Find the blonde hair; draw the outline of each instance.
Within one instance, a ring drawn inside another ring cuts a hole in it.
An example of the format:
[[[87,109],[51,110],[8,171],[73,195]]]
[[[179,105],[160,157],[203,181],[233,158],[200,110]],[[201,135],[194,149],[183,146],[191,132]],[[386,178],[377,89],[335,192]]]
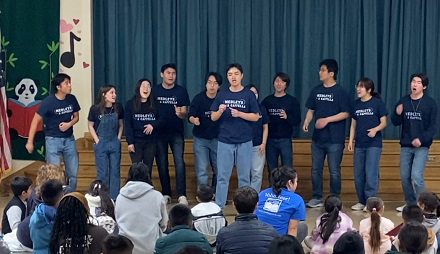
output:
[[[60,167],[56,165],[52,164],[48,164],[41,166],[38,170],[38,172],[36,180],[36,187],[35,189],[38,197],[40,196],[39,192],[40,188],[44,183],[45,182],[49,180],[54,179],[59,180],[63,185],[65,182],[65,174],[64,170]]]

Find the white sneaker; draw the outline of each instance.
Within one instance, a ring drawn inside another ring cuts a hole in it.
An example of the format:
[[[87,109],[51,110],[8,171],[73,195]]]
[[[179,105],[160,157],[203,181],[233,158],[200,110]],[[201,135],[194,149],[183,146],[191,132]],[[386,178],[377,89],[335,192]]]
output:
[[[366,205],[363,209],[363,212],[368,212]]]
[[[186,196],[180,196],[178,199],[178,203],[181,204],[188,205],[188,202]]]
[[[352,210],[356,211],[360,211],[364,209],[365,207],[363,204],[359,203],[356,204],[351,207]]]
[[[170,203],[171,203],[171,197],[168,195],[164,195],[163,197],[165,201],[165,203],[166,205]]]
[[[396,211],[401,212],[402,212],[404,208],[406,205],[406,204],[402,206],[396,208]]]

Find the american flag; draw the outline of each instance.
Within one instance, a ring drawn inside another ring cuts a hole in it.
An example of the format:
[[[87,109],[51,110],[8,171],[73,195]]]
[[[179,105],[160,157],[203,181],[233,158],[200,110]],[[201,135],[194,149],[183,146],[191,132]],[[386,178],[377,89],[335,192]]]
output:
[[[2,59],[3,59],[3,52],[0,45],[0,169],[0,177],[2,174],[2,172],[10,168],[12,165],[11,142],[9,132],[9,125],[7,111],[7,102],[6,91],[5,86],[6,82],[3,75],[4,75],[3,66],[5,64]]]

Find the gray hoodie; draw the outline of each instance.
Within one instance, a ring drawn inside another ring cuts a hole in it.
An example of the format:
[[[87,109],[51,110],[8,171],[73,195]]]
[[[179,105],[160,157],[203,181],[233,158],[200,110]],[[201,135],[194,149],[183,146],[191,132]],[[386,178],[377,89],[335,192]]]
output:
[[[165,202],[161,193],[153,189],[152,186],[144,182],[130,181],[120,190],[120,195],[117,197],[115,211],[116,220],[119,228],[119,234],[128,237],[134,244],[133,254],[153,254],[155,245],[157,239],[162,236],[167,224],[168,218]]]

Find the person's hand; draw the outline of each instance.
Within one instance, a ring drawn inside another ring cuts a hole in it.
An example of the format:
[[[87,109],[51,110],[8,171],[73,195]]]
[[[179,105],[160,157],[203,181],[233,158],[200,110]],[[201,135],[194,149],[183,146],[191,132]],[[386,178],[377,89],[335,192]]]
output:
[[[348,145],[347,149],[349,150],[347,151],[353,152],[354,150],[353,146],[353,142],[349,142]]]
[[[242,112],[236,109],[231,108],[231,113],[233,117],[240,117],[240,116]]]
[[[219,109],[220,113],[223,113],[226,109],[227,108],[225,104],[221,104],[220,106],[219,104]]]
[[[415,147],[420,147],[421,146],[421,142],[419,138],[417,138],[412,141],[412,145]]]
[[[135,153],[135,149],[134,144],[130,144],[132,145],[128,145],[128,151],[131,153]]]
[[[177,107],[179,106],[174,105],[175,110],[175,114],[180,117],[180,115],[182,111],[182,107]]]
[[[193,124],[197,126],[201,125],[200,124],[200,119],[197,117],[193,117]]]
[[[263,143],[259,146],[259,152],[260,156],[264,156],[266,149],[266,145],[267,144]]]
[[[34,145],[31,143],[27,142],[25,146],[27,151],[28,151],[29,154],[32,154],[34,149]]]
[[[99,138],[98,138],[95,140],[94,141],[96,146],[99,142]]]
[[[315,128],[318,129],[322,129],[326,127],[328,123],[328,120],[325,118],[321,118],[317,120],[315,124]]]
[[[146,124],[148,125],[144,125],[144,131],[143,131],[146,135],[150,135],[152,132],[154,128],[153,127],[151,124]]]
[[[287,115],[285,111],[286,110],[281,110],[281,113],[280,118],[283,119],[287,119]]]
[[[367,134],[370,138],[374,138],[377,132],[378,131],[374,128],[372,128],[368,130],[368,134]]]
[[[309,123],[304,122],[303,126],[303,130],[304,132],[308,132],[309,130]]]
[[[59,124],[59,129],[63,132],[67,131],[71,126],[70,123],[64,122],[63,122]]]
[[[401,115],[403,111],[403,104],[399,104],[396,108],[396,111],[397,115]]]

